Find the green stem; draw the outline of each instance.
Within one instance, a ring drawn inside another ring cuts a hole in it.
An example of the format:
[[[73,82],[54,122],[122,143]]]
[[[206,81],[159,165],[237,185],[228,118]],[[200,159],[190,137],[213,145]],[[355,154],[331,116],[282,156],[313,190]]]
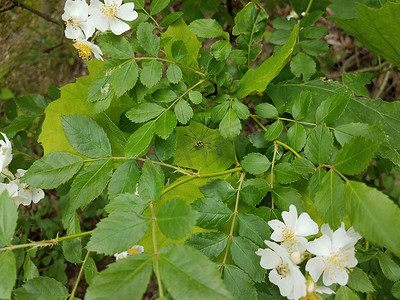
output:
[[[152,219],[152,238],[154,251],[155,269],[158,284],[159,294],[160,298],[164,297],[164,293],[163,292],[161,279],[160,272],[158,257],[159,254],[157,245],[156,234],[156,217],[154,209],[154,206],[152,201],[150,201],[149,204],[151,212]]]
[[[286,149],[292,152],[296,157],[301,158],[301,156],[292,148],[288,145],[278,140],[275,140],[276,143],[281,145]]]
[[[344,181],[349,182],[349,179],[346,177],[339,171],[333,166],[328,164],[321,164],[320,166],[329,168],[330,169],[331,169],[339,175]]]
[[[258,120],[256,115],[251,115],[251,117],[260,127],[261,128],[265,131],[267,131],[267,128]]]
[[[77,278],[75,284],[71,293],[69,297],[70,300],[72,300],[73,299],[77,288],[81,278],[83,272],[84,266],[90,254],[90,252],[88,251],[84,259],[81,267]]]
[[[67,240],[81,237],[92,234],[93,230],[91,231],[84,232],[82,233],[74,234],[66,236],[59,238],[57,235],[57,237],[53,239],[34,242],[24,244],[5,246],[7,247],[0,248],[0,252],[8,250],[12,250],[16,249],[32,247],[41,247],[52,246],[57,244],[60,242]]]
[[[162,32],[162,28],[158,23],[147,11],[148,10],[145,10],[144,6],[142,9],[147,15],[156,25],[156,26],[160,31],[161,32]]]
[[[306,122],[299,121],[287,118],[285,118],[279,117],[275,119],[280,120],[281,120],[297,123],[305,125],[314,126],[318,126],[318,124]]]
[[[273,157],[271,165],[271,177],[270,181],[271,195],[271,208],[273,211],[274,207],[274,200],[272,192],[274,184],[273,185],[274,177],[274,167],[276,156],[277,151],[278,147],[277,145],[277,141],[275,139],[274,144],[274,148]]]
[[[220,267],[224,268],[225,267],[228,254],[232,241],[233,237],[233,233],[235,225],[236,217],[238,213],[238,207],[239,203],[240,193],[244,179],[246,175],[246,172],[243,172],[239,180],[239,186],[238,186],[236,198],[232,221],[230,229],[230,232],[228,236],[227,246],[226,247],[224,257]]]
[[[305,13],[305,15],[307,15],[312,5],[313,1],[314,0],[310,0],[306,10]]]
[[[239,167],[235,168],[219,172],[204,174],[197,174],[187,177],[182,180],[178,181],[180,182],[175,182],[165,188],[164,189],[161,194],[162,195],[166,194],[166,193],[175,188],[189,181],[199,178],[204,178],[215,177],[233,173],[242,171],[242,167]]]
[[[17,154],[24,155],[32,159],[32,160],[36,160],[37,159],[33,156],[21,151],[15,150],[12,151]]]

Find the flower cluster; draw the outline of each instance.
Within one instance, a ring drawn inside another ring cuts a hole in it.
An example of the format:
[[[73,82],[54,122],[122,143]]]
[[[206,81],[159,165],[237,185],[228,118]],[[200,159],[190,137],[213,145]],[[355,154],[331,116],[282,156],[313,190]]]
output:
[[[74,47],[78,50],[79,56],[83,59],[91,59],[93,55],[96,59],[101,59],[102,52],[99,47],[88,40],[94,34],[96,29],[102,32],[110,30],[116,35],[119,35],[130,29],[130,26],[121,20],[130,21],[134,20],[139,16],[134,9],[134,2],[122,4],[122,0],[104,0],[104,3],[97,0],[91,0],[89,6],[85,0],[67,0],[65,4],[64,11],[62,18],[66,23],[65,36],[70,39],[73,39]]]
[[[348,270],[356,266],[355,250],[354,246],[361,237],[352,227],[346,231],[343,222],[341,227],[334,231],[326,224],[321,225],[321,232],[322,236],[312,241],[308,241],[306,237],[318,234],[318,226],[310,217],[307,213],[302,213],[298,218],[296,206],[290,205],[289,212],[283,212],[282,215],[283,222],[276,220],[272,220],[268,222],[269,226],[273,229],[271,239],[279,244],[266,240],[265,243],[269,248],[265,249],[258,249],[255,253],[261,257],[260,265],[264,268],[271,271],[269,274],[269,280],[274,284],[278,286],[281,294],[289,299],[297,299],[309,297],[315,293],[326,294],[334,293],[330,288],[326,287],[336,283],[340,285],[346,285],[348,281]],[[310,273],[311,278],[306,279],[298,265],[303,261],[305,257],[311,257],[312,254],[316,256],[306,261],[305,270]],[[317,287],[317,283],[321,276],[323,285]],[[306,250],[309,254],[305,255]]]
[[[116,260],[120,260],[132,255],[139,254],[140,254],[144,252],[144,247],[140,245],[136,245],[134,246],[128,250],[123,252],[114,254],[114,256]]]
[[[8,166],[12,159],[12,147],[11,143],[5,134],[1,133],[3,135],[4,141],[0,140],[0,164],[1,176],[8,179],[9,183],[0,183],[0,194],[6,190],[17,206],[21,204],[26,206],[31,204],[31,202],[37,203],[39,201],[44,197],[44,193],[42,189],[34,188],[24,183],[20,183],[20,178],[25,174],[26,170],[18,169],[15,175],[9,171]]]

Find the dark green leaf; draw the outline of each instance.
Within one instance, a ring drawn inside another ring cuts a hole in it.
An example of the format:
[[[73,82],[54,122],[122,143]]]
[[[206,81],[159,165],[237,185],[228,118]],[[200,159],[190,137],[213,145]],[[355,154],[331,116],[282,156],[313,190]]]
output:
[[[155,165],[151,160],[147,159],[144,164],[142,170],[142,175],[139,181],[138,188],[139,194],[141,198],[145,200],[150,199],[155,202],[160,198],[164,185],[164,174],[159,166]]]
[[[245,237],[252,241],[256,244],[261,247],[263,244],[265,239],[267,239],[271,233],[268,224],[262,219],[255,215],[238,213],[239,235]]]
[[[171,111],[166,111],[158,120],[156,123],[155,133],[159,136],[165,140],[166,139],[167,139],[174,130],[177,124],[177,120],[174,113]]]
[[[135,194],[125,193],[121,194],[120,194],[114,198],[108,203],[104,209],[109,213],[113,213],[114,211],[121,212],[133,212],[138,214],[142,214],[142,213],[148,206],[148,205],[145,201],[140,198]]]
[[[200,190],[207,198],[214,199],[222,201],[225,201],[232,197],[232,196],[236,194],[236,190],[226,181],[221,179],[211,179],[204,185],[200,187]]]
[[[166,16],[165,17],[160,23],[160,26],[165,27],[169,26],[170,25],[180,18],[182,16],[183,12],[177,12],[170,14]]]
[[[17,271],[16,264],[16,260],[14,254],[11,250],[7,250],[0,255],[0,298],[5,299],[10,299],[12,290],[13,290],[17,276],[16,271]]]
[[[140,176],[140,169],[138,164],[135,160],[131,160],[123,163],[113,174],[109,184],[108,191],[109,198],[113,198],[120,194],[125,193],[129,193],[134,194],[136,190],[136,184]]]
[[[299,124],[300,123],[296,123],[291,127],[290,127],[287,133],[288,145],[292,147],[294,150],[299,151],[303,148],[306,142],[306,132],[303,125]]]
[[[276,204],[278,208],[282,210],[289,211],[289,207],[292,203],[293,204],[297,207],[298,212],[304,211],[303,200],[302,202],[301,196],[297,190],[291,187],[278,186],[273,188],[272,193],[273,196]]]
[[[15,299],[36,300],[61,300],[66,299],[69,295],[67,289],[58,281],[52,278],[46,277],[37,277],[28,281],[23,285],[15,291]]]
[[[184,200],[178,198],[174,198],[164,203],[157,214],[157,224],[164,235],[169,238],[177,240],[183,238],[191,232],[196,224],[196,221],[198,216],[197,212],[192,209]]]
[[[294,56],[290,63],[290,67],[291,71],[296,77],[301,77],[299,76],[303,75],[303,80],[306,81],[316,72],[316,64],[314,60],[309,56],[308,55],[301,52],[300,52]]]
[[[199,37],[206,38],[216,38],[224,34],[224,32],[221,26],[218,22],[213,19],[198,19],[192,22],[191,22],[188,28],[191,31]]]
[[[119,59],[129,59],[134,57],[135,55],[134,51],[129,43],[124,36],[120,35],[115,35],[110,32],[99,35],[96,39],[103,53],[104,54],[112,58]]]
[[[90,286],[93,282],[93,280],[97,275],[98,273],[96,265],[93,259],[94,258],[89,257],[86,262],[84,266],[84,276],[86,281]]]
[[[335,296],[335,300],[360,300],[359,296],[354,292],[346,286],[341,286],[337,291]]]
[[[143,23],[140,23],[137,29],[137,38],[142,48],[151,55],[155,57],[158,55],[160,48],[160,37],[153,35],[153,31],[155,28],[152,24],[145,22],[141,22]]]
[[[28,94],[18,98],[15,100],[20,110],[25,113],[31,115],[39,115],[43,114],[45,109],[49,103],[49,101],[41,95],[37,94]]]
[[[232,101],[232,108],[236,113],[240,119],[244,120],[248,118],[250,116],[250,112],[247,106],[238,100],[237,99],[234,99],[233,103]]]
[[[300,41],[300,48],[304,50],[307,54],[314,56],[318,56],[322,54],[326,54],[329,53],[329,46],[327,42],[323,40],[302,40],[304,41]]]
[[[257,299],[257,291],[255,286],[252,280],[247,274],[237,267],[233,265],[226,265],[224,269],[223,278],[224,282],[228,289],[231,292],[235,299],[242,300],[250,300]]]
[[[202,94],[198,91],[191,91],[188,93],[190,101],[194,104],[200,104],[203,100]]]
[[[242,167],[248,172],[254,175],[257,175],[265,172],[269,169],[270,165],[270,162],[267,157],[259,153],[250,153],[244,157],[241,163]]]
[[[312,172],[315,168],[315,166],[308,160],[304,158],[297,158],[292,162],[292,166],[293,168],[298,174],[303,176]]]
[[[172,56],[175,60],[179,60],[183,58],[188,54],[187,49],[185,43],[181,40],[176,40],[178,41],[173,42],[171,46],[171,52]]]
[[[228,58],[230,53],[232,49],[231,43],[228,41],[224,40],[220,40],[211,45],[210,50],[211,54],[213,55],[216,60],[224,61]]]
[[[138,72],[139,68],[135,60],[130,60],[125,63],[121,66],[113,71],[112,76],[111,84],[116,96],[119,97],[123,95],[127,91],[133,88],[137,82],[138,76]]]
[[[262,103],[255,106],[255,110],[257,114],[258,115],[263,118],[268,119],[274,119],[280,116],[276,108],[272,105],[268,103]]]
[[[342,80],[344,85],[345,85],[357,95],[360,96],[370,97],[370,94],[368,90],[365,86],[365,85],[370,83],[371,82],[372,74],[370,73],[364,73],[358,72],[354,74],[350,73],[343,73],[342,76]]]
[[[165,103],[169,103],[173,101],[177,98],[177,94],[173,91],[171,89],[165,88],[167,89],[160,89],[156,91],[152,94],[153,99],[157,102]]]
[[[197,226],[204,228],[217,228],[229,221],[232,216],[232,211],[222,202],[218,200],[214,199],[205,198],[201,198],[196,200],[191,204],[193,209],[199,212],[199,216],[197,220]]]
[[[179,66],[175,64],[170,64],[168,67],[166,74],[168,79],[171,83],[178,83],[182,78],[182,72]]]
[[[277,120],[271,125],[270,125],[265,133],[265,139],[268,141],[272,141],[279,137],[283,129],[283,124],[281,120]]]
[[[298,174],[291,165],[292,164],[285,162],[281,162],[283,163],[276,164],[274,170],[274,174],[278,183],[285,184],[287,184],[298,180],[299,179],[299,175]]]
[[[112,213],[107,217],[101,220],[97,225],[87,245],[88,250],[108,255],[112,255],[129,249],[136,244],[143,236],[147,230],[150,224],[150,221],[147,217],[141,216],[131,212],[116,212],[118,211]]]
[[[66,137],[73,148],[80,153],[86,156],[93,158],[111,156],[112,154],[110,142],[104,130],[90,117],[82,115],[71,115],[69,116],[61,116],[61,121]]]
[[[192,235],[184,242],[200,251],[212,260],[214,259],[226,248],[228,236],[222,232],[216,231],[209,232],[200,232]]]
[[[159,82],[162,76],[162,68],[163,66],[161,62],[154,60],[152,60],[142,68],[142,70],[140,73],[140,79],[143,84],[147,87],[150,88],[152,87]]]
[[[388,279],[392,281],[396,281],[400,280],[400,266],[393,260],[388,252],[382,253],[384,252],[378,251],[377,256],[379,263],[383,273]]]
[[[176,148],[177,143],[176,140],[176,134],[174,130],[169,136],[166,140],[163,139],[156,136],[155,141],[155,152],[160,161],[164,161],[169,159],[174,155]]]
[[[304,90],[298,94],[298,95],[293,102],[292,110],[292,114],[295,120],[300,120],[306,117],[307,116],[311,100],[312,95],[310,91]]]
[[[321,123],[323,122],[327,124],[331,123],[338,119],[345,109],[349,100],[349,93],[338,93],[330,96],[325,100],[321,104],[317,109],[316,114],[316,122]]]
[[[397,281],[392,287],[391,291],[392,295],[397,299],[400,299],[400,281]]]
[[[168,0],[153,0],[151,3],[150,10],[150,14],[153,15],[154,15],[160,12],[165,8],[167,7],[170,1]]]
[[[307,158],[315,164],[319,164],[324,163],[330,158],[332,152],[333,146],[333,138],[332,134],[327,127],[323,124],[312,129],[308,136],[306,145],[304,150]]]
[[[369,279],[366,273],[361,269],[356,267],[357,268],[353,268],[351,272],[349,273],[349,277],[348,286],[354,290],[357,291],[364,293],[369,293],[374,291],[374,288]]]
[[[55,153],[50,153],[39,160],[35,161],[22,178],[22,181],[33,187],[38,187],[48,189],[52,189],[57,187],[64,183],[73,177],[73,176],[81,167],[83,163],[83,159],[81,157],[65,152],[57,152]]]
[[[14,202],[8,194],[8,190],[4,190],[0,195],[0,245],[10,245],[15,232],[18,217],[17,208]]]
[[[148,121],[156,117],[161,114],[164,110],[164,108],[157,104],[149,102],[145,102],[136,107],[131,108],[130,110],[126,112],[126,116],[133,122],[136,123],[140,123]]]
[[[181,100],[177,101],[179,102],[175,105],[174,109],[175,115],[177,119],[180,123],[185,124],[193,117],[193,110],[187,101],[181,99]]]
[[[156,126],[154,121],[149,121],[143,125],[130,136],[126,144],[125,150],[125,154],[127,158],[132,158],[136,156],[140,155],[147,150],[153,138]]]
[[[237,115],[233,109],[229,109],[221,121],[219,125],[219,130],[221,134],[224,138],[232,140],[238,136],[241,130],[241,124],[239,119]]]
[[[35,116],[27,115],[23,115],[16,117],[11,123],[1,129],[2,132],[7,135],[9,139],[12,139],[15,135],[18,132],[31,125],[36,117]]]

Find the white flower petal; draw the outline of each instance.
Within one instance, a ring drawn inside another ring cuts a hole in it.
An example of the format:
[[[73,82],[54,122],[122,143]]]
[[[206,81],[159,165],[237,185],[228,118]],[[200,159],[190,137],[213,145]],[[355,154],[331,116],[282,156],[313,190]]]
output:
[[[287,297],[290,299],[298,299],[302,297],[306,296],[307,292],[306,291],[306,280],[304,276],[299,269],[300,268],[292,268],[291,271],[291,279],[293,282],[293,286],[292,293]]]
[[[74,27],[67,24],[65,31],[65,34],[66,38],[71,39],[78,39],[82,32],[79,28],[74,28]]]
[[[294,229],[296,225],[297,221],[297,208],[292,203],[289,208],[289,212],[284,211],[283,213],[282,211],[282,217],[286,226],[292,229]]]
[[[111,20],[110,18],[110,28],[111,30],[115,35],[119,35],[125,32],[130,29],[130,26],[126,23],[116,18],[112,18]]]
[[[103,2],[102,4],[99,0],[91,0],[90,3],[90,5],[88,11],[89,15],[91,15],[101,13],[100,11],[103,6]]]
[[[265,269],[272,269],[276,266],[282,262],[282,260],[278,254],[277,254],[273,251],[269,249],[258,249],[256,252],[257,255],[261,256],[260,265]]]
[[[109,28],[109,19],[104,15],[100,13],[98,14],[94,14],[90,16],[89,15],[88,22],[90,23],[95,27],[102,32],[104,32],[108,30]]]
[[[334,283],[338,283],[340,285],[346,285],[349,277],[347,272],[345,268],[329,268],[324,272],[323,277],[323,284],[329,286]]]
[[[320,256],[330,256],[332,247],[331,246],[332,243],[330,238],[328,236],[324,235],[319,238],[307,243],[307,250],[311,253]]]
[[[286,248],[285,248],[280,245],[267,240],[264,240],[265,244],[273,250],[281,257],[286,260],[290,261],[290,255]]]
[[[322,257],[314,257],[307,262],[306,267],[306,271],[309,272],[312,278],[316,283],[324,270],[325,266]]]
[[[335,292],[331,289],[327,287],[323,286],[317,286],[316,288],[316,292],[320,294],[335,294]]]
[[[138,17],[138,13],[132,9],[134,9],[134,3],[132,2],[130,3],[126,3],[121,6],[120,7],[117,12],[117,17],[124,20],[128,21],[132,21],[136,19]]]
[[[323,224],[321,227],[321,233],[324,235],[326,235],[331,238],[333,234],[333,230],[330,228],[328,224]]]
[[[317,234],[319,230],[318,228],[318,224],[312,220],[308,214],[306,213],[301,213],[299,217],[296,226],[295,231],[296,235],[305,237],[308,236]]]
[[[94,33],[95,32],[95,28],[93,24],[88,22],[85,22],[81,24],[82,31],[83,31],[85,35],[85,39],[89,39]]]
[[[298,242],[296,246],[297,246],[297,251],[301,252],[299,253],[303,253],[305,252],[307,248],[308,240],[306,238],[302,237],[297,237],[297,240]]]
[[[34,188],[32,191],[32,199],[33,203],[37,203],[42,199],[43,199],[45,195],[43,190],[41,189]]]

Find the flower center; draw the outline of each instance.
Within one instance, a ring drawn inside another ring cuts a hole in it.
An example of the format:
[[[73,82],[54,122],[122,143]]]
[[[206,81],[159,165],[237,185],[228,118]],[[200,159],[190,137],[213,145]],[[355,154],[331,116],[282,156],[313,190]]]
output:
[[[288,247],[290,252],[294,250],[293,248],[297,243],[297,238],[295,232],[291,229],[287,227],[282,231],[282,236],[284,241],[280,244],[286,243]]]
[[[24,183],[23,182],[22,187],[25,191],[30,191],[31,189],[32,188],[28,185]]]
[[[325,272],[328,268],[329,269],[331,274],[336,277],[336,272],[341,272],[345,269],[347,273],[349,269],[346,269],[351,267],[351,260],[349,260],[349,256],[353,253],[348,251],[344,251],[339,249],[340,250],[336,253],[328,257],[324,258],[323,259],[323,263],[325,264],[325,268],[324,270]]]
[[[72,17],[68,19],[65,23],[70,25],[71,26],[75,29],[78,29],[79,25],[78,23],[80,22],[76,22],[76,19],[75,21]]]
[[[283,263],[280,263],[279,265],[275,267],[275,269],[280,277],[282,278],[280,279],[286,278],[290,271],[288,265]]]
[[[102,13],[108,17],[115,18],[117,13],[118,7],[116,3],[114,2],[110,2],[112,3],[107,3],[103,5],[101,9],[101,13]]]
[[[85,60],[89,60],[93,57],[92,56],[91,50],[89,46],[81,42],[74,40],[72,41],[74,42],[73,46],[77,49],[79,57],[80,57]]]
[[[138,249],[134,248],[132,248],[128,250],[128,254],[131,255],[138,254],[139,253]]]

